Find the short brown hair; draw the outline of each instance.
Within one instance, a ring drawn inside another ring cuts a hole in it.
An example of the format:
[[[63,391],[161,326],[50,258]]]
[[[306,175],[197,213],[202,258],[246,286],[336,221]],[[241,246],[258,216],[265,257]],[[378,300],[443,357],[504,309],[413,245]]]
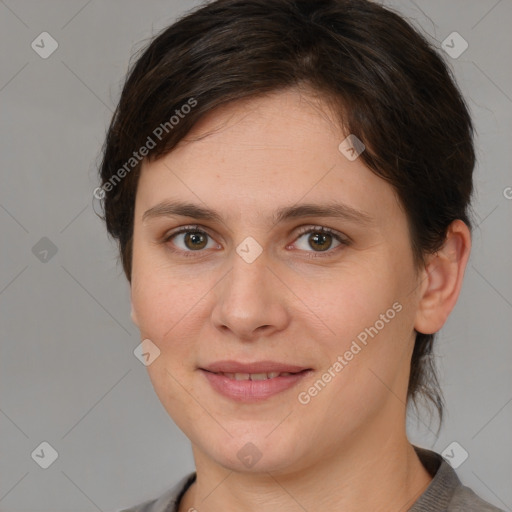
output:
[[[141,162],[132,160],[134,151],[148,146],[148,136],[156,143],[144,158],[150,161],[169,153],[203,115],[224,104],[293,87],[308,86],[336,109],[341,127],[360,138],[367,149],[359,156],[371,170],[394,187],[408,218],[412,251],[418,268],[425,263],[425,255],[433,253],[443,245],[449,223],[459,218],[471,228],[469,213],[474,163],[473,128],[467,106],[448,67],[429,42],[403,18],[388,8],[367,0],[215,0],[184,16],[153,39],[131,66],[106,138],[100,172],[106,225],[110,234],[118,240],[124,271],[130,281],[135,197]],[[407,397],[417,405],[417,397],[422,396],[435,405],[442,423],[443,401],[432,358],[434,334],[416,333]],[[196,104],[175,123],[170,121],[192,99]],[[163,127],[158,137],[152,136],[158,126]]]

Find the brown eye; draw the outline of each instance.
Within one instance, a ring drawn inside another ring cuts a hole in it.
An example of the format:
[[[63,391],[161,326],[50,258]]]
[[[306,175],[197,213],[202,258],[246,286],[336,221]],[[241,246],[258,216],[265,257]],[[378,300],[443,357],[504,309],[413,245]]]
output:
[[[203,249],[207,244],[207,235],[201,232],[186,232],[184,238],[184,243],[187,248],[192,250],[196,250]]]
[[[342,234],[329,228],[321,226],[314,226],[316,227],[302,228],[300,231],[297,239],[293,244],[296,248],[306,253],[307,257],[320,257],[323,252],[322,256],[328,256],[337,254],[339,249],[350,245],[350,240]]]
[[[333,239],[332,235],[318,232],[319,233],[311,233],[309,237],[308,236],[308,241],[311,247],[316,249],[320,251],[324,251],[330,248],[332,244]]]
[[[185,255],[194,252],[204,252],[201,250],[214,248],[216,245],[213,239],[204,231],[191,226],[189,227],[185,226],[175,232],[168,235],[164,238],[165,243],[169,245],[172,250],[177,250]]]

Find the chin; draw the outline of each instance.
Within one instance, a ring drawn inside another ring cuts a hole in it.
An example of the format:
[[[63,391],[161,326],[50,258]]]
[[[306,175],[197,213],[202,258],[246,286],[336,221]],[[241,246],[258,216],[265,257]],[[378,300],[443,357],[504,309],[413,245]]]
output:
[[[298,455],[297,450],[297,443],[293,443],[291,437],[286,436],[290,443],[283,443],[282,436],[273,437],[266,432],[259,434],[243,434],[237,435],[232,432],[233,437],[226,435],[226,439],[212,440],[206,440],[203,444],[206,448],[205,452],[209,458],[228,470],[240,473],[248,473],[285,472],[291,466],[295,466]]]

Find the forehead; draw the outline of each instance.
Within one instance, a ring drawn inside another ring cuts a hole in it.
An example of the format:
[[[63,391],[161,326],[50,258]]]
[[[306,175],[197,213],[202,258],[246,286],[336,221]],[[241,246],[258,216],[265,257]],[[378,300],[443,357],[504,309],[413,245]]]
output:
[[[317,98],[308,96],[295,90],[288,90],[270,95],[231,103],[215,110],[202,118],[172,152],[151,163],[145,162],[142,169],[137,196],[137,202],[143,202],[145,211],[170,198],[202,204],[236,218],[251,212],[275,217],[277,209],[304,202],[309,204],[342,203],[355,210],[379,218],[397,213],[397,198],[391,186],[368,169],[360,158],[350,160],[339,147],[347,137],[330,109]]]

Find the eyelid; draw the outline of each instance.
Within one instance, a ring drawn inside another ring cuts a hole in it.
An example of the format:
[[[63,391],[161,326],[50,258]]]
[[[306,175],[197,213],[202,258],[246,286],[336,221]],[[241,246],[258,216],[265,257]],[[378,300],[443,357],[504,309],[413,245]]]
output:
[[[347,236],[341,233],[334,229],[319,225],[307,225],[309,226],[304,226],[300,228],[297,234],[297,238],[303,235],[311,232],[315,233],[317,232],[326,233],[331,235],[341,242],[346,244],[351,243],[351,239]]]
[[[200,232],[205,234],[213,238],[206,229],[199,225],[186,225],[178,227],[174,230],[169,231],[165,233],[162,237],[161,242],[167,242],[175,236],[184,232]]]
[[[305,257],[310,259],[321,258],[328,258],[337,255],[339,251],[351,245],[352,241],[349,237],[333,229],[323,226],[316,225],[316,226],[309,225],[300,228],[298,233],[292,245],[296,243],[296,241],[304,235],[310,233],[324,233],[333,237],[340,244],[334,248],[330,248],[324,251],[302,251],[305,253]]]
[[[180,234],[190,232],[198,232],[207,236],[212,240],[215,240],[208,232],[208,231],[201,226],[197,225],[186,225],[178,227],[174,230],[166,232],[159,241],[159,243],[164,244],[168,244],[172,239]],[[190,250],[186,251],[178,248],[174,248],[168,247],[168,250],[173,253],[177,253],[181,256],[188,258],[189,257],[199,258],[203,257],[207,254],[206,251],[201,250],[195,251]]]
[[[210,239],[218,243],[214,238],[209,232],[208,229],[203,227],[199,225],[184,225],[186,226],[181,226],[172,231],[166,232],[163,236],[161,240],[162,243],[167,243],[173,238],[181,234],[191,232],[197,232],[207,236]],[[177,252],[205,252],[203,251],[183,251],[179,249],[176,249]]]

